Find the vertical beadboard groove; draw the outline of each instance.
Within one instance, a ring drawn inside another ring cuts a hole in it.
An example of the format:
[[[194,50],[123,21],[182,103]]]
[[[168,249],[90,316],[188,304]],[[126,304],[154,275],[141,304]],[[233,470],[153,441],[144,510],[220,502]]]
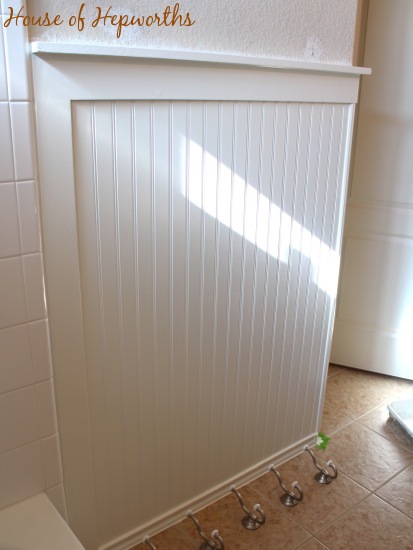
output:
[[[297,120],[298,129],[296,141],[295,154],[294,177],[292,217],[293,221],[297,221],[295,215],[297,204],[297,191],[298,183],[301,146],[302,116],[302,105],[298,105],[298,122]],[[292,330],[288,331],[292,334],[292,348],[294,351],[295,345],[295,341],[297,330],[297,324],[299,285],[301,281],[301,262],[302,254],[300,249],[296,276],[297,286],[295,296],[292,296],[292,301],[296,303],[291,305]],[[284,422],[280,422],[280,430],[282,434],[281,440],[284,442],[288,441],[287,432],[287,424],[290,417],[290,409],[284,411]],[[287,380],[286,393],[289,399],[292,403],[296,392],[296,388],[291,388],[292,374],[293,369],[289,368]],[[288,269],[288,283],[287,296],[290,296],[290,292],[292,265],[292,250],[290,246],[290,253]],[[285,340],[283,340],[282,363],[284,363]],[[290,238],[291,243],[294,229],[292,223]],[[284,336],[286,335],[286,331],[284,331]],[[301,222],[303,222],[303,216]]]
[[[334,134],[333,132],[334,126],[334,111],[335,107],[334,105],[330,107],[331,113],[330,120],[328,165],[327,170],[326,181],[330,182],[330,178],[332,159],[332,154]],[[328,208],[328,195],[329,189],[333,185],[326,185],[324,201],[323,217],[321,241],[328,246],[325,240],[326,232],[326,223]],[[321,337],[324,335],[324,328],[325,320],[323,316],[325,312],[327,303],[327,294],[321,297],[323,301],[322,305],[321,326]],[[320,372],[324,365],[320,367],[316,361],[316,380],[321,383]],[[314,412],[317,400],[313,395],[312,406],[311,410],[312,412],[311,418],[314,419]],[[322,346],[321,338],[320,338],[318,348],[317,358],[320,358]]]
[[[319,188],[322,153],[323,137],[324,115],[324,106],[321,106],[320,111],[319,133],[317,157],[315,183],[316,199],[314,203],[311,236],[312,242],[314,241],[315,235],[317,211],[319,203]],[[314,340],[315,324],[317,311],[316,306],[317,288],[314,292],[315,297],[314,298],[315,303],[311,312],[310,335],[310,347],[308,356],[311,359]],[[303,396],[304,399],[303,410],[306,410],[309,391],[310,376],[307,376],[307,381],[305,390]],[[303,414],[300,429],[301,434],[304,430],[304,424],[305,418]]]
[[[339,132],[336,133],[338,143],[336,155],[337,159],[337,163],[334,180],[334,193],[332,209],[330,209],[331,221],[331,229],[329,233],[329,239],[330,257],[334,248],[335,232],[339,232],[340,228],[337,218],[340,215],[338,201],[339,190],[343,191],[343,185],[340,186],[340,174],[343,170],[344,154],[343,150],[344,120],[344,111],[342,106],[332,106],[333,113],[339,108],[341,109],[340,126]],[[320,345],[318,357],[317,377],[323,384],[325,380],[321,380],[321,371],[325,361],[322,355],[328,352]],[[328,304],[325,297],[322,320],[323,319],[322,335],[327,339],[327,324],[331,324],[331,320],[326,316]],[[321,403],[314,399],[313,403],[312,414],[313,422],[318,423],[318,414]],[[335,134],[332,131],[332,136]]]
[[[112,147],[112,158],[113,172],[112,177],[114,202],[113,206],[114,210],[114,244],[115,248],[114,252],[116,265],[115,269],[116,281],[116,288],[117,310],[116,314],[117,320],[117,326],[119,342],[119,367],[121,381],[122,403],[122,426],[121,426],[123,445],[123,473],[126,474],[125,462],[126,458],[124,440],[125,442],[125,407],[124,376],[124,352],[122,322],[122,289],[121,276],[120,253],[119,216],[119,201],[118,170],[118,163],[116,141],[116,104],[111,101],[111,119],[112,131],[111,135]],[[113,485],[112,488],[112,505],[118,501],[113,493]]]
[[[172,102],[168,102],[168,188],[169,242],[170,257],[169,262],[169,349],[171,361],[169,370],[170,380],[170,395],[174,397],[175,387],[175,367],[173,359],[175,354],[174,349],[174,269],[173,263],[174,253],[174,233],[173,220],[174,216],[173,203],[174,198],[173,195],[173,154],[174,150],[173,133],[173,125],[174,115]],[[174,427],[175,417],[173,403],[173,398],[169,399],[169,429],[170,439],[168,443],[168,504],[171,500],[172,489],[171,480],[174,475],[173,468],[172,451],[174,432]]]
[[[260,218],[262,214],[262,206],[265,199],[262,181],[264,146],[264,133],[265,129],[264,116],[264,110],[265,106],[262,104],[258,106],[260,110],[259,125],[259,134],[256,171],[257,175],[257,208],[255,214],[255,231],[254,254],[253,289],[251,328],[249,346],[248,371],[248,381],[247,383],[249,390],[246,403],[246,407],[249,431],[252,435],[252,442],[250,437],[245,437],[243,443],[243,459],[245,463],[249,462],[254,452],[252,447],[255,433],[255,414],[258,400],[261,374],[260,365],[254,365],[254,350],[257,341],[260,342],[260,334],[257,333],[257,319],[265,315],[265,307],[258,310],[257,303],[258,267],[258,260],[260,252],[258,246],[260,222]],[[250,383],[251,379],[255,380],[256,386],[254,390]],[[255,408],[253,405],[255,398]]]
[[[333,140],[335,136],[334,132],[335,120],[334,116],[336,107],[333,105],[331,108],[331,115],[329,143],[329,154],[328,173],[327,180],[330,181],[331,166],[332,162]],[[323,234],[323,241],[330,249],[330,256],[331,254],[331,243],[333,236],[332,232],[326,231],[328,204],[328,198],[327,200],[328,190],[326,185],[326,193],[324,213]],[[326,323],[325,314],[327,306],[327,297],[326,294],[323,298],[322,313],[321,317],[322,321],[321,328],[321,337],[325,336],[325,327]],[[313,399],[311,410],[311,417],[314,421],[317,408],[318,411],[318,403],[316,399]],[[321,384],[321,373],[322,367],[317,363],[316,372],[316,378]],[[323,350],[321,339],[320,340],[317,356],[317,361],[320,361]],[[335,205],[336,193],[336,186],[337,182],[336,179],[331,182],[331,187],[334,191],[334,200],[333,209]],[[331,210],[329,214],[333,215],[334,214]],[[324,235],[326,235],[325,240],[324,239]]]
[[[155,162],[155,157],[156,153],[155,144],[155,128],[154,115],[155,105],[152,100],[149,105],[149,156],[150,170],[149,174],[150,186],[150,223],[151,245],[152,295],[152,309],[151,313],[152,325],[152,351],[153,363],[152,367],[153,371],[152,377],[153,391],[153,398],[152,413],[154,420],[152,425],[154,433],[155,451],[153,458],[154,464],[154,468],[156,475],[154,497],[154,505],[157,510],[159,506],[160,481],[159,470],[159,456],[157,451],[159,440],[159,431],[158,424],[156,420],[156,412],[158,408],[158,362],[157,358],[158,354],[157,337],[157,295],[156,290],[157,286],[157,267],[156,263],[157,251],[156,211]]]
[[[313,142],[312,140],[313,132],[314,112],[314,107],[312,104],[310,107],[309,117],[308,138],[306,158],[305,183],[305,189],[303,201],[304,202],[303,209],[304,209],[302,221],[303,226],[305,229],[305,223],[308,200],[308,191],[310,180],[310,167],[312,160],[312,154],[311,150]],[[310,265],[307,268],[307,276],[305,279],[305,295],[303,309],[302,313],[303,317],[303,336],[306,332],[309,300],[310,298],[311,272]],[[305,346],[303,341],[301,343],[297,369],[298,374],[297,379],[297,387],[302,388],[302,376],[304,353]],[[294,412],[292,418],[292,432],[296,433],[297,429],[296,420],[299,406],[301,403],[301,395],[296,392]],[[314,231],[314,215],[311,220],[311,235]],[[317,196],[318,184],[318,180],[315,185],[314,195]],[[316,205],[316,200],[314,202]]]
[[[246,388],[245,393],[245,402],[242,407],[242,413],[244,416],[242,424],[242,432],[241,443],[239,451],[241,456],[242,463],[245,463],[245,444],[247,439],[247,434],[249,419],[247,412],[249,409],[248,405],[251,391],[251,371],[250,367],[251,363],[252,343],[255,319],[255,309],[253,305],[247,309],[244,300],[243,307],[243,315],[249,320],[248,325],[249,325],[247,339],[249,343],[248,348],[248,353],[246,357],[240,354],[240,368],[243,372],[243,384]],[[248,104],[248,127],[247,131],[246,156],[247,162],[245,180],[245,187],[252,186],[252,174],[249,172],[253,170],[253,150],[255,145],[251,143],[251,135],[253,130],[254,118],[253,108],[251,103]],[[247,264],[251,263],[252,273],[252,282],[249,291],[252,295],[250,303],[254,304],[255,294],[255,284],[256,264],[255,260],[257,251],[256,241],[257,219],[257,209],[254,214],[255,216],[254,239],[251,243],[253,250],[252,261],[247,261],[247,244],[245,239],[243,240],[244,252],[244,281],[243,279],[244,291],[246,286],[245,272]],[[247,192],[246,190],[244,206],[244,221],[248,220],[250,217],[247,211],[249,207],[249,203],[247,199]],[[240,336],[240,345],[244,338]],[[237,391],[237,405],[239,400]],[[244,236],[247,231],[244,230]],[[257,189],[258,194],[260,189]]]
[[[264,358],[264,344],[267,327],[268,309],[268,303],[269,299],[268,295],[269,289],[270,254],[269,253],[270,240],[274,237],[271,233],[271,213],[274,200],[274,172],[275,154],[277,139],[277,112],[276,105],[272,105],[272,121],[270,166],[270,172],[268,202],[268,220],[266,242],[267,248],[265,252],[264,300],[263,314],[263,326],[260,338],[260,348],[259,377],[257,393],[258,397],[254,413],[254,436],[252,444],[253,449],[261,447],[257,439],[261,430],[261,426],[259,423],[260,414],[258,413],[263,406],[266,410],[267,401],[263,404],[260,399],[261,393],[261,388],[263,373],[265,367],[263,362]],[[270,371],[269,381],[271,379],[272,368]],[[268,392],[265,393],[268,401]],[[259,457],[263,455],[261,450]],[[268,372],[268,368],[265,370]]]
[[[315,136],[316,148],[314,161],[315,167],[314,190],[313,192],[315,197],[312,212],[310,227],[311,241],[310,245],[311,247],[315,237],[316,223],[316,215],[319,202],[319,186],[320,180],[319,176],[322,147],[322,134],[323,112],[322,108],[318,108],[319,120],[316,129],[317,134]],[[311,265],[308,270],[307,285],[307,292],[305,304],[305,323],[304,327],[310,326],[310,333],[312,330],[312,324],[308,322],[308,319],[311,314],[309,307],[311,297],[314,296],[315,291],[311,289]],[[300,373],[303,371],[303,362],[307,363],[307,358],[304,354],[305,347],[303,346],[299,363]],[[308,389],[309,376],[307,372],[307,377],[300,387],[305,389],[303,396],[306,400]],[[303,418],[302,409],[302,403],[297,401],[295,414],[298,415],[301,409],[301,418]],[[314,323],[314,318],[312,318],[312,322]],[[300,432],[304,429],[301,427]],[[314,111],[314,107],[312,107],[312,111]],[[311,139],[311,146],[313,142]]]
[[[132,230],[134,253],[134,259],[133,264],[134,272],[134,281],[138,281],[140,271],[139,266],[139,241],[138,237],[139,225],[138,200],[138,186],[137,149],[136,134],[137,130],[136,117],[136,104],[132,102],[131,111],[131,155],[132,159],[131,174],[131,179],[133,203],[133,226]],[[143,442],[143,430],[142,425],[143,421],[142,406],[142,378],[141,374],[142,370],[140,367],[142,363],[141,356],[140,306],[140,301],[139,284],[135,284],[135,296],[134,311],[135,327],[136,349],[136,364],[135,368],[136,372],[136,394],[138,402],[138,431],[136,435],[138,441]],[[138,473],[137,479],[139,487],[143,487],[143,471],[139,463],[134,465]],[[141,497],[136,500],[138,516],[142,516],[143,503]]]
[[[294,302],[296,299],[291,290],[293,273],[293,250],[292,246],[296,206],[296,200],[298,181],[298,164],[300,155],[301,121],[301,110],[299,104],[297,107],[297,134],[295,138],[293,172],[292,176],[293,182],[292,201],[291,212],[290,243],[288,257],[285,294],[287,306],[285,310],[283,326],[283,337],[281,353],[281,363],[283,366],[283,371],[288,370],[286,377],[285,384],[280,384],[280,388],[286,396],[286,403],[284,403],[281,411],[277,408],[277,413],[281,418],[279,425],[279,436],[284,446],[286,443],[286,435],[283,429],[285,421],[288,417],[290,400],[294,397],[291,393],[291,370],[290,361],[285,361],[285,353],[292,347],[286,345],[286,341],[287,337],[294,338],[296,327],[292,326],[291,330],[287,330],[292,320],[295,325],[294,308]],[[284,375],[282,379],[284,382]]]
[[[211,389],[212,388],[210,403],[208,438],[207,436],[209,454],[208,457],[208,476],[210,479],[217,465],[216,457],[212,451],[213,447],[214,431],[214,408],[219,406],[218,395],[216,380],[217,346],[218,305],[218,296],[220,264],[220,224],[217,215],[215,221],[215,242],[216,244],[214,254],[214,271],[213,304],[213,318],[212,341]],[[219,101],[217,116],[217,141],[216,148],[217,168],[216,173],[217,189],[221,189],[221,158],[222,136],[222,109],[223,105]],[[217,214],[219,211],[219,195],[217,191],[215,207]]]
[[[232,118],[233,122],[232,127],[231,154],[231,179],[230,202],[228,241],[229,252],[228,255],[228,263],[229,267],[226,282],[227,297],[226,318],[226,336],[224,366],[225,373],[224,380],[224,396],[228,395],[229,358],[230,342],[230,317],[232,305],[232,269],[231,269],[233,258],[233,239],[234,237],[232,228],[233,224],[233,196],[234,184],[235,162],[235,155],[237,139],[237,133],[238,121],[237,116],[239,105],[234,103],[232,109]],[[225,453],[221,453],[220,470],[219,468],[220,476],[223,476],[225,471],[225,461],[227,457]],[[227,399],[224,399],[222,420],[222,424],[226,423],[228,406]],[[221,424],[221,433],[220,446],[223,450],[226,447],[224,437],[225,432]]]
[[[185,202],[185,386],[184,390],[185,400],[185,429],[186,433],[190,433],[189,426],[189,392],[190,390],[188,382],[189,378],[189,289],[189,274],[190,268],[189,263],[189,257],[191,233],[190,228],[190,203],[188,199]],[[190,194],[190,167],[189,163],[190,159],[190,141],[191,107],[191,102],[186,102],[186,121],[185,144],[185,159],[186,163],[185,180],[185,192],[187,198]],[[189,437],[185,445],[185,470],[189,471],[190,464],[188,462],[188,454]],[[188,493],[191,481],[188,475],[185,485],[185,493]]]
[[[280,262],[277,262],[275,273],[275,287],[274,300],[272,306],[273,312],[271,326],[273,326],[270,350],[270,369],[269,382],[266,395],[266,407],[263,431],[262,446],[262,455],[265,456],[266,448],[273,448],[274,444],[273,436],[269,432],[273,433],[273,427],[271,423],[275,417],[278,400],[279,388],[277,383],[280,378],[279,370],[275,364],[275,352],[276,346],[278,305],[279,301]],[[286,105],[283,105],[278,108],[285,113],[285,119],[283,129],[279,128],[278,119],[276,128],[277,136],[281,130],[284,140],[280,144],[283,156],[279,163],[282,165],[280,176],[280,202],[278,206],[280,210],[279,222],[277,240],[277,255],[281,258],[281,253],[282,241],[281,237],[282,217],[281,213],[284,209],[285,177],[284,171],[286,163],[288,139],[288,118]],[[271,389],[277,397],[271,400]],[[274,144],[276,146],[279,140],[276,138]],[[276,160],[274,158],[274,169]],[[266,441],[270,442],[266,446]]]
[[[298,289],[294,289],[295,281],[298,280],[299,273],[295,273],[295,267],[293,254],[295,251],[292,245],[294,241],[294,223],[296,222],[297,198],[298,176],[298,170],[301,153],[301,106],[297,105],[297,119],[295,122],[297,126],[293,158],[294,160],[292,171],[293,186],[292,194],[290,240],[287,269],[286,296],[287,309],[284,316],[282,349],[281,352],[281,363],[284,369],[288,370],[280,385],[283,391],[282,407],[277,408],[277,412],[280,416],[280,438],[283,445],[289,444],[288,437],[283,428],[288,419],[290,404],[294,398],[295,390],[291,391],[291,374],[292,370],[291,365],[294,348],[297,318],[295,314],[295,310],[297,302]],[[287,346],[287,338],[291,341]]]
[[[108,475],[105,481],[105,486],[101,488],[106,494],[111,492],[112,470],[112,466],[110,458],[110,416],[108,408],[108,398],[109,394],[108,379],[107,350],[107,341],[105,327],[104,283],[103,262],[102,223],[100,193],[100,179],[98,157],[98,153],[97,108],[96,103],[92,103],[92,118],[94,178],[94,184],[97,244],[97,259],[98,263],[97,267],[99,300],[98,307],[99,314],[100,346],[99,352],[100,358],[100,363],[99,365],[103,382],[103,409],[105,417],[104,434],[105,467],[107,468]],[[112,500],[109,496],[109,502],[105,502],[103,508],[102,515],[108,512],[111,507]]]
[[[239,313],[239,319],[237,333],[237,347],[236,366],[235,389],[235,395],[233,407],[234,420],[231,439],[232,457],[232,461],[236,460],[235,455],[239,453],[236,446],[238,423],[239,425],[237,413],[239,406],[239,387],[242,365],[242,347],[245,304],[246,250],[246,240],[242,238],[241,255],[241,271],[240,290],[241,296],[238,309]],[[249,168],[249,154],[251,114],[251,106],[249,102],[246,106],[246,130],[243,169],[244,181],[245,183],[243,197],[243,235],[246,235],[246,218],[245,213],[247,197],[248,170]],[[242,424],[245,429],[245,421]]]
[[[321,243],[324,243],[325,226],[327,213],[328,197],[329,186],[326,182],[330,183],[331,154],[332,150],[333,130],[332,114],[331,112],[332,108],[330,105],[328,108],[330,112],[328,131],[328,149],[326,165],[326,175],[323,181],[325,182],[323,199],[322,220],[321,224],[320,239]],[[314,338],[315,327],[314,326],[313,335],[313,341],[319,350],[314,352],[318,357],[321,344],[321,338]],[[316,296],[316,305],[315,312],[318,307],[319,300],[326,300],[326,296],[320,296],[321,293],[319,287],[317,287]],[[317,397],[313,394],[311,405],[311,411],[314,411],[314,403]],[[319,371],[318,365],[316,365],[314,380],[317,380],[317,376]],[[319,281],[320,269],[320,265],[318,265],[317,282]],[[324,304],[320,305],[324,310]],[[312,346],[312,351],[314,351],[314,346]],[[320,250],[319,254],[321,254]],[[320,331],[321,335],[322,331]]]
[[[288,160],[290,155],[289,146],[291,140],[290,131],[290,115],[291,105],[286,105],[286,136],[284,146],[281,205],[280,233],[279,235],[280,243],[279,256],[281,256],[281,245],[283,241],[282,233],[285,216],[285,196],[287,183],[288,165]],[[281,322],[282,328],[281,359],[283,354],[284,345],[286,321],[288,313],[287,309],[288,291],[288,286],[289,282],[288,277],[285,283],[286,287],[284,292],[280,287],[281,269],[278,269],[277,276],[277,297],[276,308],[274,312],[275,324],[275,337],[277,333],[278,324],[277,319],[279,308],[279,303],[280,295],[285,296],[285,306],[283,310],[283,318]],[[280,359],[279,372],[277,382],[275,406],[275,411],[274,418],[277,419],[280,413],[280,402],[282,398],[282,394],[284,389],[281,385],[284,375],[285,367]],[[274,431],[272,441],[272,446],[278,445],[275,438],[279,438],[280,434]],[[276,357],[272,356],[272,365]],[[275,355],[275,339],[273,349]],[[287,271],[289,266],[287,262]],[[278,427],[278,423],[275,425]]]
[[[246,417],[244,423],[244,429],[242,451],[243,462],[248,464],[248,455],[251,450],[251,440],[247,436],[247,429],[251,432],[251,420],[253,415],[249,413],[250,409],[250,402],[252,395],[251,379],[253,374],[253,367],[252,363],[254,342],[254,338],[257,310],[256,304],[257,294],[257,284],[258,256],[259,252],[257,244],[258,235],[257,234],[259,226],[260,204],[262,204],[261,189],[262,162],[263,136],[263,127],[264,123],[263,116],[263,106],[261,103],[260,108],[259,135],[257,140],[259,144],[257,158],[258,162],[257,171],[257,181],[256,185],[257,191],[257,206],[255,214],[254,242],[252,243],[254,248],[253,263],[252,288],[252,301],[250,325],[248,359],[246,366],[246,385],[248,389],[245,405]],[[251,143],[247,143],[248,153],[249,157],[251,154]],[[250,128],[249,136],[251,136],[251,126]]]
[[[84,218],[94,219],[96,250],[82,286],[95,285],[97,311],[90,314],[88,323],[96,319],[97,347],[88,377],[102,387],[103,395],[91,407],[92,416],[99,425],[92,441],[97,487],[100,531],[106,534],[106,524],[111,516],[122,529],[145,523],[218,484],[313,433],[319,413],[320,392],[317,385],[323,378],[325,347],[334,299],[323,286],[321,259],[336,254],[345,171],[349,109],[341,105],[256,102],[152,101],[89,103],[92,180],[79,183],[90,187],[81,211]],[[88,224],[80,220],[80,238]],[[110,128],[106,141],[100,133]],[[84,253],[81,261],[90,262]]]
[[[204,101],[201,105],[201,131],[200,133],[202,153],[200,171],[200,198],[201,202],[200,209],[200,237],[199,248],[200,252],[199,293],[199,351],[197,361],[197,365],[192,367],[198,369],[198,392],[199,398],[197,401],[197,434],[203,433],[202,426],[202,416],[203,396],[205,392],[205,388],[203,388],[203,382],[205,366],[204,361],[204,311],[205,267],[205,200],[206,158],[207,124],[208,120],[207,113],[208,106]],[[202,475],[203,448],[203,438],[198,438],[197,443],[197,462],[196,467],[197,473],[196,478],[198,487],[198,481]]]

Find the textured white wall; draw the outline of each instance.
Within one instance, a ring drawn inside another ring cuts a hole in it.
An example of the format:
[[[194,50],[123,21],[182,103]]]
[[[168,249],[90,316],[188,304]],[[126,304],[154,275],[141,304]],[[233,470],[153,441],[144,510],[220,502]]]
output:
[[[156,12],[161,15],[168,4],[165,0],[127,0],[110,2],[106,0],[85,3],[83,14],[85,18],[85,29],[81,32],[68,24],[70,17],[78,13],[83,1],[51,0],[28,0],[26,13],[39,15],[49,11],[50,17],[60,13],[64,23],[57,27],[31,27],[31,40],[114,44],[147,48],[170,49],[236,54],[351,65],[355,36],[358,0],[260,0],[254,3],[249,0],[184,0],[180,2],[180,13],[184,15],[188,12],[195,24],[189,27],[170,26],[124,27],[121,37],[117,38],[117,27],[102,22],[94,28],[91,24],[98,14],[98,5],[105,12],[112,5],[112,15],[151,16]],[[173,8],[175,1],[169,4]]]

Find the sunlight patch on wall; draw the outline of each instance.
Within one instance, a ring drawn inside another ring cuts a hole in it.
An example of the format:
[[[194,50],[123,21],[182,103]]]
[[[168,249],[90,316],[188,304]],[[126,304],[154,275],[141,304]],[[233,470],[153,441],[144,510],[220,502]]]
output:
[[[331,297],[336,295],[340,258],[339,253],[328,246],[284,211],[228,167],[192,140],[189,146],[188,179],[183,193],[190,202],[251,243],[281,262],[287,264],[289,260],[290,251],[295,250],[311,261],[313,282]]]

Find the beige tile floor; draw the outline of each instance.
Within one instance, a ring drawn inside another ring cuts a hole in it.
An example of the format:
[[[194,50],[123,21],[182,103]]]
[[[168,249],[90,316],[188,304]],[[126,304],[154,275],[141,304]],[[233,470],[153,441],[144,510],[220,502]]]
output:
[[[315,471],[310,456],[305,452],[278,467],[281,476],[289,483],[297,478],[304,492],[304,500],[292,508],[286,508],[278,499],[282,493],[273,473],[269,472],[241,489],[240,492],[248,508],[259,501],[267,517],[266,524],[256,531],[247,531],[239,524],[243,513],[234,494],[230,494],[196,514],[206,535],[217,528],[228,550],[278,549],[337,550],[345,549],[388,550],[413,549],[413,442],[388,415],[387,404],[393,400],[413,397],[413,382],[331,365],[329,371],[322,427],[321,431],[331,438],[326,451],[314,450],[320,463],[331,458],[339,471],[337,479],[328,485],[320,485],[313,478]],[[198,549],[201,541],[192,522],[188,519],[150,538],[152,544],[159,550]],[[133,547],[133,550],[149,550],[149,545],[143,543]]]

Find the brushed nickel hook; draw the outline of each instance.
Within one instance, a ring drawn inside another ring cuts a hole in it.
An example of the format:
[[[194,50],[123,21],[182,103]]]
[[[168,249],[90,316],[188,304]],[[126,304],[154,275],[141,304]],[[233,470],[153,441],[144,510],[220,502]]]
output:
[[[150,536],[145,536],[143,540],[144,543],[148,545],[151,549],[152,550],[157,550],[156,546],[152,543],[149,537]]]
[[[315,480],[322,484],[328,484],[338,477],[338,471],[330,459],[326,464],[330,467],[333,473],[333,475],[319,465],[315,456],[312,450],[306,445],[303,449],[309,453],[313,461],[315,467],[317,468],[318,472],[314,477]]]
[[[294,481],[291,485],[293,489],[297,489],[298,495],[291,491],[287,489],[279,473],[272,464],[268,467],[276,476],[281,487],[285,492],[285,494],[281,495],[280,500],[283,504],[290,507],[294,506],[303,499],[304,494],[302,490],[297,481]]]
[[[193,515],[191,509],[187,513],[187,517],[189,517],[194,523],[199,534],[204,542],[200,545],[200,550],[207,550],[211,549],[220,550],[224,550],[225,546],[224,547],[224,542],[222,538],[219,534],[218,530],[211,531],[211,535],[217,542],[217,543],[210,539],[204,534],[197,518]]]
[[[249,512],[245,505],[243,500],[240,494],[234,486],[231,486],[231,490],[236,496],[242,509],[246,514],[246,516],[242,518],[241,522],[244,528],[251,530],[255,530],[262,526],[265,522],[265,516],[264,512],[259,504],[254,505],[253,510],[259,513],[260,517],[258,517],[253,513]]]

